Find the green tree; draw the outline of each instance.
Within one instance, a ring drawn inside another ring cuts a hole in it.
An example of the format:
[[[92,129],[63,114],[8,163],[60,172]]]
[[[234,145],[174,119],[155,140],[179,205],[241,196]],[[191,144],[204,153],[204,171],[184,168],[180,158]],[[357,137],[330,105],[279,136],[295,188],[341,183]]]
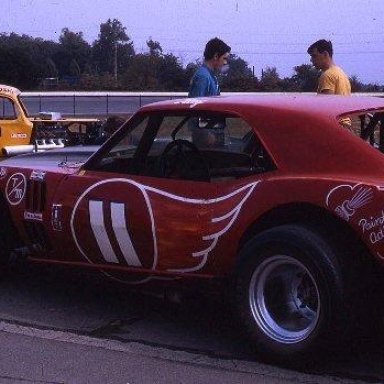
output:
[[[357,77],[357,76],[352,75],[354,76],[351,76],[350,80],[352,92],[364,92],[364,84],[359,81]]]
[[[202,63],[198,60],[197,60],[194,62],[188,63],[184,71],[185,83],[184,81],[185,87],[184,91],[185,90],[189,90],[190,85],[192,77],[195,72],[199,67],[201,64]]]
[[[161,46],[159,42],[155,41],[151,38],[146,42],[150,52],[145,54],[140,54],[133,56],[120,81],[121,85],[124,89],[135,90],[147,90],[170,91],[182,91],[187,89],[185,74],[183,67],[178,58],[172,54],[164,54]]]
[[[55,63],[49,56],[46,60],[47,72],[46,71],[47,77],[56,78],[58,77],[58,71]]]
[[[258,89],[258,80],[253,75],[252,71],[249,67],[247,62],[241,58],[233,54],[230,54],[229,59],[229,65],[227,73],[221,76],[221,89],[224,91],[253,91]]]
[[[362,91],[365,92],[383,92],[384,87],[383,86],[376,83],[367,83],[369,84],[364,84],[363,87]]]
[[[86,91],[101,90],[99,91],[106,90],[110,90],[117,89],[116,83],[114,78],[111,74],[98,75],[86,73],[81,76],[81,77],[77,88]]]
[[[89,44],[84,40],[82,32],[75,32],[71,31],[67,28],[63,28],[61,34],[59,38],[59,48],[53,57],[54,62],[55,61],[60,76],[65,76],[70,75],[72,70],[71,65],[72,61],[75,60],[79,68],[79,73],[83,72],[90,59],[91,48]]]
[[[31,89],[39,84],[42,78],[46,77],[48,72],[47,59],[56,46],[53,42],[46,42],[41,39],[35,39],[25,35],[20,36],[14,33],[8,34],[0,34],[0,81],[7,84],[13,85],[22,89]]]
[[[119,82],[124,89],[131,91],[159,90],[159,87],[156,70],[156,67],[158,63],[158,58],[147,54],[136,54],[131,60],[125,71],[120,78]]]
[[[302,64],[294,67],[295,74],[291,77],[291,81],[298,91],[307,92],[315,92],[317,88],[318,83],[319,71],[310,64]]]
[[[152,38],[150,38],[146,43],[149,49],[149,54],[151,55],[160,56],[163,52],[163,50],[159,42],[157,41],[152,40]]]
[[[157,76],[161,89],[168,91],[186,91],[188,83],[186,80],[183,67],[180,61],[177,57],[172,54],[166,54],[162,56],[158,66],[157,72]]]
[[[119,74],[124,70],[135,53],[134,50],[133,44],[126,32],[126,28],[116,19],[108,19],[107,22],[100,25],[100,32],[97,40],[93,43],[92,50],[92,55],[94,64],[97,69],[98,73],[107,73],[114,74],[116,69]]]
[[[276,67],[268,67],[262,71],[262,74],[260,82],[261,89],[268,92],[275,91],[279,91],[281,90],[280,86],[281,82],[281,80],[277,71]]]
[[[80,77],[81,72],[80,71],[80,67],[76,60],[77,59],[72,59],[69,66],[69,75],[75,77]]]

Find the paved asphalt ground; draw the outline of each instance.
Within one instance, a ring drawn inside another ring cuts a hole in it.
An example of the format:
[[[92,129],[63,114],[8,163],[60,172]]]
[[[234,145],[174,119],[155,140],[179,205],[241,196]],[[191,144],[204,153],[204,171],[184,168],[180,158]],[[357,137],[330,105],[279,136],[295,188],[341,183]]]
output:
[[[335,355],[329,354],[321,363],[314,355],[314,364],[303,372],[288,370],[262,363],[248,345],[238,330],[230,312],[223,301],[200,296],[190,297],[177,304],[165,298],[162,291],[158,296],[133,290],[97,277],[71,270],[51,269],[47,267],[19,265],[0,285],[0,383],[128,383],[132,384],[151,383],[352,383],[384,383],[383,332],[366,337],[357,348]]]

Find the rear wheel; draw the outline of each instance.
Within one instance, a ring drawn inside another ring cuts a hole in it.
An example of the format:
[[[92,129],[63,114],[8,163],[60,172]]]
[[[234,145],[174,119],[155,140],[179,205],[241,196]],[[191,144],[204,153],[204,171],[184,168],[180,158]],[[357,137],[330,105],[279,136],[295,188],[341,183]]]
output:
[[[252,315],[260,329],[272,340],[285,344],[296,343],[306,339],[315,328],[320,316],[321,303],[318,284],[313,276],[303,263],[288,255],[275,255],[266,259],[255,268],[249,283],[249,303]]]
[[[340,265],[340,251],[328,244],[323,237],[304,227],[296,225],[283,225],[266,231],[258,235],[245,246],[240,255],[241,262],[236,282],[236,301],[237,311],[248,334],[256,348],[256,352],[271,360],[293,364],[303,362],[314,352],[341,339],[342,334],[346,334],[346,324],[350,323],[352,310],[349,304],[349,291],[343,269]]]

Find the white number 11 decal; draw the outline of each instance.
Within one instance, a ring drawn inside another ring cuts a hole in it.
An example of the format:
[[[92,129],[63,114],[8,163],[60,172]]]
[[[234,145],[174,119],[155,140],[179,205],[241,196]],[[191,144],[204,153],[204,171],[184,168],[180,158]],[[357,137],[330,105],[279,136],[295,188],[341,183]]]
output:
[[[122,254],[128,265],[137,267],[141,267],[142,265],[133,246],[127,227],[125,211],[125,203],[110,203],[111,220],[113,231]],[[103,201],[96,201],[90,200],[89,204],[90,222],[92,230],[99,248],[105,260],[112,263],[120,263],[113,248],[110,240],[110,236],[107,231],[105,221],[103,205]]]

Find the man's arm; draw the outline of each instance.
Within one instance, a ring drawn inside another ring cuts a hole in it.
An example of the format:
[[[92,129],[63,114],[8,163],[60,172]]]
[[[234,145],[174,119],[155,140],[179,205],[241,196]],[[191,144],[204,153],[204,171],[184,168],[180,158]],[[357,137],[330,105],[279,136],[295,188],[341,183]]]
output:
[[[335,92],[335,82],[333,78],[326,72],[324,72],[320,77],[318,86],[317,93],[322,94],[334,94]]]

